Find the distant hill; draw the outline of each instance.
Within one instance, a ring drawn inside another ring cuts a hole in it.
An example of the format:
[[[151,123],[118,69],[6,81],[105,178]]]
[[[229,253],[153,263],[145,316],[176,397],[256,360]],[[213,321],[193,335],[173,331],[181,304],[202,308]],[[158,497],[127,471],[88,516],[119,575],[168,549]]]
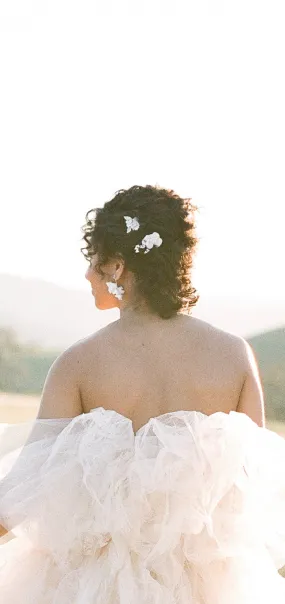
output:
[[[276,419],[285,422],[285,327],[258,335],[248,340],[254,351],[259,365],[260,373],[264,390],[266,409],[266,414],[268,419]]]
[[[285,327],[274,330],[267,331],[252,337],[248,340],[254,349],[258,359],[260,368],[263,369],[279,364],[283,365],[285,372]]]
[[[7,328],[0,327],[0,392],[9,392],[23,394],[40,394],[42,390],[48,370],[60,351],[45,350],[36,346],[20,344],[15,331]],[[258,362],[265,397],[266,415],[267,419],[285,422],[285,328],[281,328],[247,339],[253,349]]]
[[[38,279],[26,279],[13,275],[0,274],[0,326],[13,328],[21,342],[34,342],[45,348],[58,349],[66,348],[76,341],[91,334],[118,317],[118,312],[114,310],[102,312],[96,309],[93,297],[88,291],[70,290],[58,286]],[[228,331],[246,337],[281,326],[285,324],[285,301],[279,300],[264,301],[261,296],[257,300],[238,297],[209,296],[202,296],[192,314],[198,317]]]
[[[49,369],[58,355],[56,351],[52,352],[41,349],[34,346],[22,345],[18,342],[17,335],[13,330],[0,327],[0,392],[7,392],[23,394],[40,394]]]
[[[78,290],[69,290],[47,282],[35,279],[26,279],[11,275],[0,275],[0,327],[11,327],[16,332],[18,340],[23,343],[34,343],[45,348],[62,350],[78,340],[91,334],[116,318],[116,311],[109,311],[101,312],[95,308],[94,299],[90,293]]]

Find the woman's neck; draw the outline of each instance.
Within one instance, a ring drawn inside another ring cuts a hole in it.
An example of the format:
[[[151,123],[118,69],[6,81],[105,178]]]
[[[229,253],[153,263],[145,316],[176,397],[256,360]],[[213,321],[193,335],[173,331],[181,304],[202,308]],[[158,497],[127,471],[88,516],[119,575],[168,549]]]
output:
[[[178,315],[173,316],[172,319],[167,320],[161,317],[156,313],[151,310],[146,306],[142,306],[138,308],[129,305],[120,308],[120,319],[119,319],[121,326],[125,325],[132,326],[156,326],[165,325],[166,322],[175,320]]]

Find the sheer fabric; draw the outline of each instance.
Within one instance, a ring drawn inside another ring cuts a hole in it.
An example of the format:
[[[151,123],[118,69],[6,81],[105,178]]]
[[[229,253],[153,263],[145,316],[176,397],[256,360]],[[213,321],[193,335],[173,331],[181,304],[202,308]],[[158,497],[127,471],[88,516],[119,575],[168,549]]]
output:
[[[0,430],[0,523],[11,532],[0,541],[0,594],[4,604],[236,604],[285,604],[285,582],[277,570],[285,564],[285,441],[270,430],[258,427],[248,416],[234,412],[227,414],[221,412],[208,416],[196,411],[179,411],[153,418],[135,434],[130,420],[115,412],[98,408],[72,419],[40,420],[20,425],[3,425]]]

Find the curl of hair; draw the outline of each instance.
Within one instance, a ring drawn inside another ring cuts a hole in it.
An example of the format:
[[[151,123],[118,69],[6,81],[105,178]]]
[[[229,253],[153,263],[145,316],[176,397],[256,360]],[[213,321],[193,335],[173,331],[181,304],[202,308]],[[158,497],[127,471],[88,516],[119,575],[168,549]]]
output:
[[[194,216],[197,207],[191,204],[191,199],[183,199],[173,191],[154,186],[134,186],[126,190],[119,190],[113,198],[105,203],[103,207],[89,210],[85,216],[86,223],[82,228],[85,246],[80,250],[90,262],[93,254],[98,254],[97,270],[103,275],[101,267],[111,259],[122,257],[126,268],[134,274],[138,298],[146,301],[150,309],[166,320],[181,311],[190,314],[192,307],[196,305],[199,297],[191,282],[191,272],[197,241]],[[159,233],[163,241],[160,247],[154,247],[146,255],[142,252],[135,253],[134,248],[137,243],[141,243],[144,236],[155,231]],[[138,218],[140,225],[138,230],[127,233],[124,215]]]

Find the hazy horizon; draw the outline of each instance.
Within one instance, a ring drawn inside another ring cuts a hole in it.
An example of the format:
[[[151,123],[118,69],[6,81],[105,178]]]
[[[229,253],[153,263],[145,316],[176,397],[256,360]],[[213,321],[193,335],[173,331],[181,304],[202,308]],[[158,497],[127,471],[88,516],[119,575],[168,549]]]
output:
[[[198,218],[199,242],[192,281],[202,297],[219,294],[245,298],[256,296],[257,300],[283,300],[285,296],[283,277],[284,233],[285,95],[281,76],[285,51],[282,1],[274,0],[269,5],[252,0],[238,2],[177,0],[175,4],[158,0],[105,2],[87,0],[84,6],[62,0],[43,5],[17,0],[0,4],[0,49],[5,60],[0,67],[2,85],[1,176],[0,272],[45,280],[65,287],[88,291],[84,276],[87,265],[79,250],[82,243],[80,230],[87,210],[111,198],[117,189],[137,184],[157,184],[175,189],[181,196],[189,196],[201,209]]]
[[[0,327],[13,327],[21,342],[34,341],[45,347],[55,347],[64,348],[98,330],[119,317],[118,309],[103,311],[96,309],[94,299],[90,292],[66,288],[60,285],[46,281],[10,275],[0,274]],[[285,328],[285,300],[260,300],[256,297],[248,298],[225,295],[217,292],[216,295],[201,295],[198,303],[192,312],[193,316],[197,317],[227,331],[248,339],[258,334],[280,328]]]

